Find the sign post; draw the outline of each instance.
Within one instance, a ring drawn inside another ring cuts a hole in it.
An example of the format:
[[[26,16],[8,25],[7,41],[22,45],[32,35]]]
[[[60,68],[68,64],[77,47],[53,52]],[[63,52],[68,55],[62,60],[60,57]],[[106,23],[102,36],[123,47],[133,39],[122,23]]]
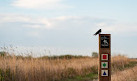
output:
[[[111,81],[111,34],[99,34],[99,81]]]

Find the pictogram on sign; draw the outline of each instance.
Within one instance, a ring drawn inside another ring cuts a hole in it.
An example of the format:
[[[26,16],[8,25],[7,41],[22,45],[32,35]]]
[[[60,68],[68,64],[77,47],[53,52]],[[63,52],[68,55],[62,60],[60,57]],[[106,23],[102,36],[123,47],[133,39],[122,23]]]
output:
[[[101,75],[102,76],[108,76],[108,70],[102,70]]]
[[[101,36],[101,48],[109,48],[110,47],[109,44],[110,37],[108,36]]]
[[[101,68],[108,68],[108,62],[101,62]]]
[[[102,54],[101,57],[102,60],[108,60],[108,54]]]

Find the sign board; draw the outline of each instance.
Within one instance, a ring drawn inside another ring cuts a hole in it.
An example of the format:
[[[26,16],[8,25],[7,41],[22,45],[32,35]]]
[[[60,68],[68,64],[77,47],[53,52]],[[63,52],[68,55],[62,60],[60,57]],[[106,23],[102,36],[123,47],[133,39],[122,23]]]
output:
[[[111,35],[109,34],[99,34],[99,70],[98,68],[99,72],[99,81],[111,81]]]
[[[108,54],[101,54],[101,60],[108,60]]]
[[[109,43],[110,36],[106,36],[104,35],[102,36],[101,37],[101,48],[109,48],[109,47],[110,41]]]
[[[101,62],[101,68],[108,68],[108,62]]]
[[[102,76],[108,76],[108,70],[102,70],[101,75]]]

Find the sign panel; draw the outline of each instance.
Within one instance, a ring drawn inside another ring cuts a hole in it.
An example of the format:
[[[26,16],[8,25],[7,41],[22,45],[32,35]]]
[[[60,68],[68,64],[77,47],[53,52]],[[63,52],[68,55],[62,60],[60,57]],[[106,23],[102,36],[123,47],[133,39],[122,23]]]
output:
[[[101,75],[102,76],[108,76],[108,70],[102,70]]]
[[[108,62],[101,62],[101,68],[108,68]]]
[[[108,54],[102,54],[101,58],[103,59],[101,60],[108,60]]]
[[[109,36],[101,36],[101,48],[109,48],[110,46],[109,47],[110,43],[109,45],[109,38],[110,40]]]

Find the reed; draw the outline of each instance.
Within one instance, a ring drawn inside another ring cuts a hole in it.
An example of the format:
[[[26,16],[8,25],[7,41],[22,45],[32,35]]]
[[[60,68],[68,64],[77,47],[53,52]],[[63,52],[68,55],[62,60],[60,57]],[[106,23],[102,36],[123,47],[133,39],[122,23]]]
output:
[[[0,59],[0,80],[3,81],[59,81],[66,78],[72,78],[76,76],[82,76],[91,73],[97,73],[98,71],[98,60],[97,58],[87,57],[81,58],[73,58],[69,59],[63,58],[49,59],[37,58],[33,58],[19,57],[12,55],[14,56],[1,56]],[[117,67],[124,67],[124,65],[129,63],[129,62],[128,58],[121,56],[116,56],[118,57],[113,57],[112,60],[113,70],[116,70]]]

